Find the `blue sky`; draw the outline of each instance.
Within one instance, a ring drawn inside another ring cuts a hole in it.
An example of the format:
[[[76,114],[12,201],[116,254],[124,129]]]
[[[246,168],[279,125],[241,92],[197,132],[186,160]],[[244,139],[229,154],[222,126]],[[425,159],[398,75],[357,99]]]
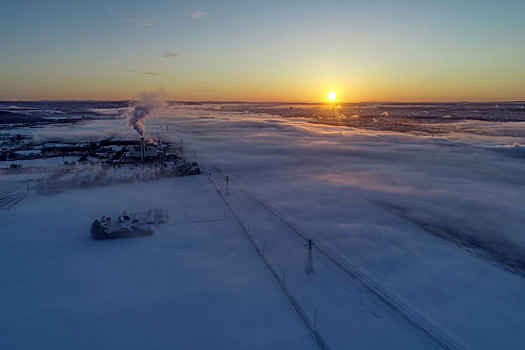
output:
[[[525,99],[525,44],[524,1],[220,1],[2,1],[0,44],[3,48],[0,63],[0,99],[79,98],[131,98],[144,89],[164,88],[172,97],[182,99],[321,100],[327,90],[337,90],[344,100],[482,100]]]

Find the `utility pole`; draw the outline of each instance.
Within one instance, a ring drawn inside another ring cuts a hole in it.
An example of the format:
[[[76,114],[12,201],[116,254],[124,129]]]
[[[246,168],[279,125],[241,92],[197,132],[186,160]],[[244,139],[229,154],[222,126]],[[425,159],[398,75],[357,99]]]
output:
[[[313,239],[309,239],[306,245],[308,251],[307,256],[307,263],[305,268],[305,272],[307,275],[312,274],[314,273],[313,260],[312,250],[315,245],[312,240]]]
[[[226,188],[225,195],[228,196],[229,196],[229,183],[231,180],[232,179],[228,177],[230,176],[226,176],[225,175],[224,180],[226,184]]]

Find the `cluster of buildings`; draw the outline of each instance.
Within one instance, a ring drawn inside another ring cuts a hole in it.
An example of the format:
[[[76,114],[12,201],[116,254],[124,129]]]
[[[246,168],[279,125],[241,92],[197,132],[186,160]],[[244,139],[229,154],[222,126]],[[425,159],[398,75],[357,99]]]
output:
[[[16,145],[12,145],[0,148],[0,161],[8,161],[15,162],[21,160],[26,160],[59,157],[63,157],[72,158],[79,162],[90,161],[99,161],[113,163],[149,162],[176,158],[180,147],[174,147],[159,140],[146,141],[144,138],[140,138],[139,142],[127,140],[106,140],[98,142],[78,142],[50,141],[39,144],[27,143],[21,142]]]

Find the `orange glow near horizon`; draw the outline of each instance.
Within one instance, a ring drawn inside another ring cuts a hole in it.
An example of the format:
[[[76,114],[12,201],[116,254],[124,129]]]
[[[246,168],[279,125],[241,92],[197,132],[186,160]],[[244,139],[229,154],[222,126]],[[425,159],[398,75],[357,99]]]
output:
[[[336,100],[337,96],[336,92],[332,91],[330,91],[327,96],[328,100],[332,102]]]
[[[140,92],[164,88],[170,100],[205,101],[293,102],[332,103],[376,101],[391,102],[444,102],[467,101],[482,102],[516,100],[524,100],[520,87],[525,87],[525,80],[512,84],[495,84],[497,78],[487,73],[493,83],[500,88],[496,94],[482,83],[473,89],[467,82],[460,83],[441,77],[444,81],[432,84],[407,77],[403,79],[394,79],[390,76],[354,75],[350,78],[315,76],[306,84],[297,76],[288,77],[283,75],[269,77],[261,81],[234,83],[227,78],[228,74],[218,74],[210,73],[207,79],[213,78],[212,82],[197,79],[186,72],[170,72],[157,76],[133,73],[121,70],[112,74],[72,72],[68,79],[53,78],[48,71],[22,73],[18,74],[14,71],[6,71],[4,75],[6,79],[0,82],[0,100],[123,100],[134,99]],[[331,92],[335,93],[335,99],[331,100],[327,95]],[[445,83],[455,88],[450,92],[448,87],[442,87]],[[274,84],[279,80],[283,84]]]
[[[9,20],[0,22],[3,52],[0,61],[0,101],[21,100],[132,100],[142,91],[164,89],[170,100],[314,103],[330,104],[362,102],[457,102],[525,101],[525,29],[522,15],[525,11],[525,1],[510,1],[505,6],[494,0],[481,7],[475,1],[456,3],[435,2],[431,9],[420,6],[417,1],[409,1],[400,8],[395,2],[383,1],[379,7],[375,2],[363,2],[357,7],[352,1],[310,2],[301,6],[285,1],[274,4],[252,1],[249,6],[239,6],[230,1],[218,7],[210,4],[192,12],[180,1],[127,1],[129,9],[125,11],[119,2],[107,1],[103,11],[88,1],[59,1],[56,6],[47,6],[45,1],[35,2],[34,6],[20,5],[21,1],[2,1],[2,13],[9,13]],[[28,17],[28,10],[38,14],[38,18]],[[319,26],[306,19],[313,15]],[[184,36],[176,39],[172,34],[184,32]],[[334,99],[327,97],[331,91],[336,95]]]

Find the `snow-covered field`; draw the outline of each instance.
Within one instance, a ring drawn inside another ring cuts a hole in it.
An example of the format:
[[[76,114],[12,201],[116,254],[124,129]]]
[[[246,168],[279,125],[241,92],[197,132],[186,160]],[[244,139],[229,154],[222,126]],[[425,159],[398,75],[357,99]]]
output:
[[[12,164],[16,164],[22,167],[31,167],[48,166],[52,166],[61,165],[65,162],[73,162],[77,161],[80,157],[67,156],[69,157],[53,157],[45,158],[29,159],[10,161],[0,161],[0,168],[9,168]]]
[[[177,348],[207,349],[220,348],[287,349],[292,348],[311,349],[316,348],[280,293],[266,268],[256,257],[232,220],[224,217],[224,207],[204,176],[200,176],[83,190],[76,190],[51,196],[30,196],[2,217],[0,304],[0,349],[154,349]],[[171,223],[159,225],[152,237],[104,241],[92,241],[89,235],[90,222],[104,214],[118,215],[122,209],[147,210],[154,203],[168,209]]]
[[[48,196],[29,195],[12,207],[0,211],[0,274],[0,348],[91,348],[304,349],[317,347],[315,336],[320,336],[329,349],[433,348],[516,349],[525,348],[525,208],[525,166],[523,155],[525,123],[512,122],[512,133],[506,133],[509,123],[490,123],[501,135],[478,133],[475,137],[454,132],[439,138],[311,124],[301,119],[287,120],[271,115],[214,111],[200,107],[176,107],[160,111],[146,122],[147,132],[170,141],[183,141],[188,154],[194,153],[208,175],[70,191]],[[153,237],[99,242],[89,240],[89,223],[103,214],[117,215],[122,209],[142,210],[152,207],[167,207],[171,217],[170,225],[160,226]],[[133,137],[134,131],[126,128],[124,119],[115,119],[15,131],[41,140],[62,138]],[[313,238],[315,275],[305,276],[306,252],[304,238]],[[469,128],[482,130],[489,127],[486,122],[472,122]],[[226,175],[232,178],[229,196],[224,196]],[[0,181],[18,181],[12,175],[2,175]],[[184,223],[184,212],[190,220],[196,223]]]

